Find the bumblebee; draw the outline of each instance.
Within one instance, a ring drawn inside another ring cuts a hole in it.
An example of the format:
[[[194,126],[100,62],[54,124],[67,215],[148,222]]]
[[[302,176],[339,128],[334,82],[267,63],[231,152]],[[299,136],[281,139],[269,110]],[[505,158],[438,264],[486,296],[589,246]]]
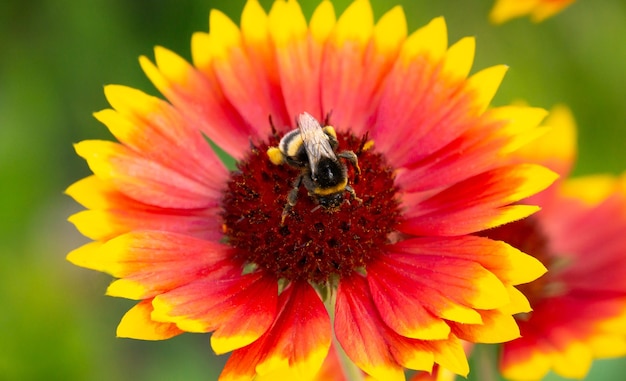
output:
[[[360,171],[356,154],[349,150],[337,152],[338,144],[336,133],[333,127],[329,125],[322,127],[314,117],[305,112],[299,115],[296,119],[297,128],[284,135],[280,141],[278,147],[270,147],[266,153],[273,164],[280,165],[284,163],[300,170],[300,175],[294,180],[292,189],[289,193],[282,214],[281,224],[283,224],[286,217],[297,202],[298,191],[302,184],[307,190],[309,195],[321,206],[330,210],[337,210],[344,201],[344,192],[349,192],[352,198],[360,202],[353,188],[348,184],[347,167],[339,158],[345,159],[352,164],[358,175]]]

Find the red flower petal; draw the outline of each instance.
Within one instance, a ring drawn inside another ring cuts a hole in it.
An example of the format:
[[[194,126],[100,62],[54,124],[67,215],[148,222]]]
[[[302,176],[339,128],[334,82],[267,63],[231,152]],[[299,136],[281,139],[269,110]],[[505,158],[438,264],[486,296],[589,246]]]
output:
[[[488,111],[475,121],[475,125],[456,139],[450,142],[434,153],[408,165],[400,170],[396,182],[404,192],[415,192],[435,189],[461,181],[501,165],[501,161],[493,159],[509,154],[512,149],[524,144],[530,139],[534,138],[539,131],[536,127],[546,115],[546,111],[542,109],[527,107],[506,106],[493,109]]]
[[[210,14],[210,45],[206,47],[212,55],[211,67],[202,66],[198,68],[210,78],[215,78],[219,84],[226,99],[237,111],[243,118],[245,122],[255,130],[257,135],[263,132],[269,132],[268,117],[271,114],[278,125],[288,122],[283,100],[278,88],[279,84],[270,82],[270,80],[277,80],[277,76],[267,74],[264,65],[255,61],[256,58],[263,55],[263,47],[258,48],[259,44],[248,46],[243,43],[241,32],[235,24],[224,14],[216,10],[212,10]],[[265,43],[270,43],[268,38]],[[270,58],[266,56],[266,61]]]
[[[439,257],[408,254],[387,254],[368,267],[368,279],[373,297],[384,321],[401,335],[421,339],[444,339],[448,337],[449,330],[443,319],[475,324],[483,322],[476,308],[487,309],[500,307],[509,303],[508,292],[499,279],[476,262],[446,256],[444,251]],[[420,338],[420,334],[427,335]]]
[[[283,374],[288,373],[295,379],[301,379],[305,377],[312,377],[320,368],[328,352],[331,339],[330,320],[322,302],[314,289],[306,281],[289,285],[280,295],[278,302],[278,314],[271,328],[256,341],[246,347],[234,351],[226,364],[219,380],[248,380],[253,378],[257,373],[261,376],[278,372]]]
[[[421,299],[416,299],[411,284],[400,283],[405,281],[404,277],[400,277],[396,274],[383,274],[390,269],[385,269],[385,263],[375,267],[368,267],[368,281],[373,300],[384,321],[395,331],[403,336],[427,340],[444,339],[448,337],[450,332],[449,326],[441,317],[436,315],[425,307]]]
[[[256,135],[255,128],[244,121],[235,108],[228,102],[223,93],[220,85],[211,70],[201,73],[176,54],[158,46],[155,50],[156,66],[146,57],[139,58],[142,68],[151,81],[159,90],[186,119],[204,133],[221,148],[234,157],[240,159],[249,143],[249,137]],[[199,33],[194,36],[192,43],[196,45],[208,35]]]
[[[121,192],[130,198],[147,204],[164,208],[190,209],[205,208],[217,205],[221,196],[221,190],[222,183],[215,183],[199,182],[192,178],[187,177],[177,170],[168,167],[159,162],[141,156],[120,144],[107,141],[83,141],[75,145],[75,149],[80,156],[86,159],[91,169],[97,177],[110,182]]]
[[[153,302],[155,310],[152,316],[156,321],[175,322],[179,328],[189,332],[210,332],[215,331],[211,338],[211,344],[216,353],[221,354],[246,346],[259,338],[270,326],[275,319],[278,287],[275,279],[260,273],[253,273],[241,276],[236,273],[229,277],[215,277],[203,278],[157,296]]]
[[[186,234],[199,238],[215,241],[219,241],[222,237],[221,224],[218,218],[219,208],[214,208],[194,210],[176,209],[165,209],[145,204],[130,198],[115,189],[111,183],[100,179],[92,175],[76,182],[67,189],[66,193],[88,209],[72,215],[69,219],[82,234],[94,240],[104,241],[134,230],[152,230]]]
[[[276,74],[280,79],[280,83],[288,114],[293,116],[298,115],[305,110],[321,120],[325,117],[321,108],[320,99],[320,64],[322,53],[322,44],[326,36],[319,32],[314,21],[322,13],[324,17],[324,28],[331,28],[334,21],[334,12],[330,3],[322,3],[318,8],[312,18],[310,32],[307,28],[306,21],[297,2],[274,2],[267,21],[269,33],[275,49],[273,53],[276,58],[275,66],[277,66]],[[251,26],[249,34],[258,33],[258,17],[250,21]],[[247,8],[252,6],[259,7],[258,3],[252,1],[247,4]],[[242,30],[244,25],[244,19],[242,15]],[[291,124],[292,120],[284,121]],[[277,125],[280,129],[283,125]]]
[[[76,250],[68,255],[68,259],[78,265],[107,272],[116,277],[121,278],[110,285],[106,292],[110,295],[135,299],[145,299],[188,283],[210,274],[217,276],[230,272],[237,271],[237,264],[231,258],[232,249],[217,243],[201,240],[185,235],[161,232],[135,231],[115,238],[101,245],[94,251],[85,246]]]
[[[562,297],[548,299],[535,308],[528,321],[519,321],[522,337],[516,340],[504,344],[502,354],[501,367],[503,374],[512,379],[529,379],[538,380],[544,377],[551,368],[559,374],[569,378],[583,378],[591,366],[593,355],[591,343],[596,335],[602,336],[603,332],[596,320],[610,316],[616,312],[609,312],[613,307],[603,303],[595,303],[591,300],[577,297],[561,296]],[[609,337],[617,337],[615,332],[606,331]],[[619,305],[618,309],[623,309],[623,302],[619,301]],[[614,354],[623,355],[623,344],[622,351]]]
[[[407,33],[406,20],[401,7],[396,7],[382,16],[375,26],[370,2],[353,2],[340,17],[325,47],[321,66],[322,100],[323,110],[332,111],[331,122],[337,126],[349,127],[352,133],[358,136],[373,128],[373,117],[379,101],[379,90],[381,82],[395,61]]]
[[[446,340],[423,341],[407,338],[399,335],[390,329],[382,320],[370,295],[366,279],[358,274],[350,278],[342,279],[338,289],[335,312],[335,331],[338,340],[352,361],[363,370],[375,378],[383,380],[404,380],[403,367],[413,369],[430,371],[435,361],[458,374],[466,375],[469,370],[466,358],[460,342],[453,334]]]
[[[557,175],[543,167],[533,165],[521,164],[494,169],[467,179],[423,200],[416,205],[404,205],[408,209],[405,218],[398,230],[415,235],[450,236],[467,234],[486,229],[523,218],[538,210],[539,208],[525,205],[509,205],[544,189],[556,179]]]
[[[486,69],[476,74],[467,80],[449,72],[450,67],[454,67],[458,62],[444,62],[447,40],[445,22],[440,17],[416,32],[408,38],[401,55],[408,56],[397,61],[385,79],[381,92],[381,97],[372,134],[378,148],[385,153],[390,163],[397,168],[419,161],[431,155],[467,131],[483,123],[480,116],[492,98],[506,70],[505,66],[498,66]],[[416,40],[414,36],[421,34],[432,41]],[[428,45],[432,46],[414,48],[413,45]],[[407,97],[407,92],[413,96]]]
[[[354,276],[350,278],[345,278],[341,280],[337,293],[335,312],[335,332],[338,340],[348,356],[356,365],[375,378],[383,380],[404,380],[404,375],[402,367],[393,356],[384,333],[384,324],[380,319],[376,308],[371,300],[365,279],[359,276]]]
[[[394,167],[398,168],[417,161],[429,155],[456,138],[464,131],[471,127],[471,123],[475,123],[474,117],[468,119],[468,104],[467,95],[462,93],[459,85],[441,85],[440,71],[424,59],[414,61],[407,66],[398,62],[385,79],[381,93],[381,97],[374,124],[377,127],[372,130],[372,137],[376,143],[377,148],[384,152],[387,159]],[[439,91],[432,91],[436,85]],[[437,130],[436,135],[430,132]],[[408,98],[405,94],[412,94]],[[405,144],[408,140],[412,144]]]
[[[546,268],[536,259],[501,241],[495,241],[484,237],[470,236],[441,238],[429,237],[408,239],[392,245],[391,250],[423,256],[430,256],[433,260],[437,260],[443,256],[450,258],[457,258],[475,262],[496,275],[502,281],[507,284],[516,285],[533,281],[546,272]]]
[[[188,122],[179,111],[163,100],[146,94],[138,90],[123,86],[115,85],[105,86],[105,94],[109,102],[114,109],[108,109],[95,113],[95,117],[109,128],[119,142],[130,148],[138,155],[158,163],[208,187],[212,187],[226,180],[229,175],[222,162],[212,150],[196,126]]]

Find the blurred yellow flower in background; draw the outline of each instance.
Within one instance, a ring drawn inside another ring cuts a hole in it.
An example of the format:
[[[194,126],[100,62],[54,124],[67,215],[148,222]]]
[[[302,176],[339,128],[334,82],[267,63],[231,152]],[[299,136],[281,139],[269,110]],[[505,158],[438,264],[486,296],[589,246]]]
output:
[[[573,0],[497,0],[490,13],[489,17],[492,22],[496,24],[500,24],[515,18],[527,16],[534,22],[540,22],[560,12],[575,1]]]

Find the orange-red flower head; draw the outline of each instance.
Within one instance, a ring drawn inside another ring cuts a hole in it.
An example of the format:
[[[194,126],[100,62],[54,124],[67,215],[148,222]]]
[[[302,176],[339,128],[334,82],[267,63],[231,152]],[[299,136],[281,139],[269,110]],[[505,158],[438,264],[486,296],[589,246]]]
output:
[[[539,259],[550,270],[543,277],[520,288],[531,302],[532,312],[516,315],[522,337],[502,345],[501,367],[504,377],[514,380],[540,380],[551,370],[566,378],[584,378],[589,370],[593,359],[622,356],[626,355],[626,245],[626,178],[603,175],[596,175],[559,181],[533,199],[543,207],[541,211],[525,220],[498,227],[487,232],[488,237],[503,240]],[[555,109],[546,123],[553,126],[553,131],[526,149],[518,152],[523,159],[542,163],[566,176],[570,169],[575,151],[574,121],[569,110],[561,106]]]
[[[267,15],[256,0],[247,1],[239,27],[217,10],[210,14],[210,33],[196,33],[192,40],[193,65],[161,46],[155,49],[155,63],[142,56],[141,66],[168,101],[122,86],[109,86],[104,90],[112,108],[96,114],[120,142],[88,141],[75,145],[79,155],[86,159],[94,175],[73,184],[66,192],[87,208],[70,219],[93,242],[70,253],[68,259],[77,265],[107,272],[117,278],[106,291],[110,295],[139,300],[118,325],[118,336],[161,340],[185,332],[212,332],[211,344],[216,353],[233,352],[221,376],[222,381],[289,375],[301,379],[312,377],[324,361],[334,336],[349,360],[376,379],[404,380],[404,368],[430,371],[435,363],[460,375],[469,370],[461,342],[503,342],[520,336],[513,314],[528,311],[528,302],[514,286],[534,280],[546,270],[540,262],[505,243],[470,234],[532,215],[538,207],[516,203],[547,187],[557,175],[541,166],[511,163],[510,154],[537,136],[544,110],[522,106],[488,107],[507,67],[495,66],[470,75],[475,40],[466,37],[448,48],[445,21],[440,17],[408,36],[403,10],[396,6],[376,23],[367,0],[355,0],[337,20],[331,2],[322,1],[307,23],[296,1],[276,1]],[[296,128],[295,117],[305,112],[334,126],[337,151],[353,151],[359,167],[346,165],[347,187],[337,208],[320,207],[308,181],[317,181],[308,165],[282,165],[268,156],[268,147],[276,147],[283,136]],[[211,149],[208,139],[237,160],[237,169],[229,172]]]

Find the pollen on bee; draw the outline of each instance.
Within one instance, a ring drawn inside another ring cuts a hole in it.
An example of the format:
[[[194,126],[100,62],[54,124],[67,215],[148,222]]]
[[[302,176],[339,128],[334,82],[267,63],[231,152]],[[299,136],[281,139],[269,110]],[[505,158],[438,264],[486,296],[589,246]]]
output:
[[[323,131],[327,134],[337,139],[337,135],[335,130],[333,126],[328,125],[323,127]]]
[[[271,147],[267,149],[267,154],[271,162],[276,165],[280,165],[284,163],[284,158],[282,153],[279,148],[275,147]]]

